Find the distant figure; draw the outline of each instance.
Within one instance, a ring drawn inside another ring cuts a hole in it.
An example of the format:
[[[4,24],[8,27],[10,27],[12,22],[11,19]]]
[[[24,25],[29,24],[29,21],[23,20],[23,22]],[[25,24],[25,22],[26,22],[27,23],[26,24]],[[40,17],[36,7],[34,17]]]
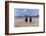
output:
[[[26,15],[25,22],[29,21],[28,20],[27,17]]]
[[[29,22],[33,21],[32,20],[30,16]]]

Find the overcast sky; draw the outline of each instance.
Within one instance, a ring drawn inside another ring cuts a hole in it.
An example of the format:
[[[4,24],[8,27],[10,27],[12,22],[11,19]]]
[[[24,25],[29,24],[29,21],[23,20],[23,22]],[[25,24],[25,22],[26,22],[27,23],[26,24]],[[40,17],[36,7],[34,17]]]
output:
[[[26,16],[24,15],[31,16],[35,16],[39,15],[39,9],[30,9],[18,8],[14,8],[14,16]]]

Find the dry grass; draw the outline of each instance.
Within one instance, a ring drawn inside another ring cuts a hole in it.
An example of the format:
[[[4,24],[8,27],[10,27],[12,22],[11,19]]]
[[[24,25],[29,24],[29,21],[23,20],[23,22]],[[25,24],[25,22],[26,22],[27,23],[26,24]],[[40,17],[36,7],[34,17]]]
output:
[[[15,17],[14,24],[15,22],[15,27],[34,27],[39,26],[39,19],[37,18],[32,18],[32,22],[30,23],[28,18],[28,22],[26,24],[25,19],[20,18],[22,19],[16,19]]]

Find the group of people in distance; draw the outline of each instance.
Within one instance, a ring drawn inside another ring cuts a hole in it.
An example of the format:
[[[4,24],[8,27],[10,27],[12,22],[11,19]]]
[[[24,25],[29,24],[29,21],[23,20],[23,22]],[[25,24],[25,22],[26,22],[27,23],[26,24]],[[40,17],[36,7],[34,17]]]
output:
[[[28,18],[26,16],[25,21],[26,22],[28,22]],[[29,22],[33,21],[32,20],[30,16]]]

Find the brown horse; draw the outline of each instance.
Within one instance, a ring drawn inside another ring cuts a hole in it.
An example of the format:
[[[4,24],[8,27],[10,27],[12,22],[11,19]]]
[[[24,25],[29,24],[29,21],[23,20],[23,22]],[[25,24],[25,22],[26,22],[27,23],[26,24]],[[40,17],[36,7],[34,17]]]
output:
[[[26,16],[25,21],[26,23],[28,20]]]

